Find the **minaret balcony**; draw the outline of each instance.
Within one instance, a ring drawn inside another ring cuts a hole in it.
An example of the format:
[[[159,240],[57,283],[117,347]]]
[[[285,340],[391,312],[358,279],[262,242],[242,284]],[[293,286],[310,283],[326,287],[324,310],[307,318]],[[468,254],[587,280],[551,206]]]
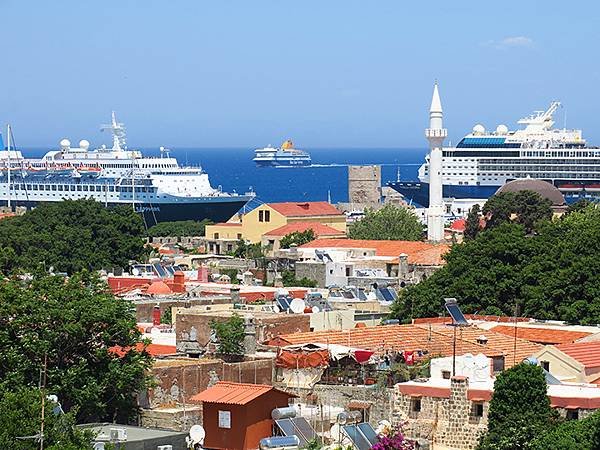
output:
[[[443,128],[444,129],[433,129],[429,128],[425,130],[425,136],[428,138],[446,138],[447,136],[447,129]]]

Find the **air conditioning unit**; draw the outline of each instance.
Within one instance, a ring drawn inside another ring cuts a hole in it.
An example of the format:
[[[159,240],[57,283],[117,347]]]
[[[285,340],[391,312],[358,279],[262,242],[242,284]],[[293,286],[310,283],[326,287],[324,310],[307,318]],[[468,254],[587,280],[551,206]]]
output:
[[[125,429],[123,428],[111,428],[110,431],[110,440],[111,442],[116,441],[126,441],[127,439],[127,433]]]
[[[157,447],[157,450],[173,450],[173,446],[171,445],[161,445]]]

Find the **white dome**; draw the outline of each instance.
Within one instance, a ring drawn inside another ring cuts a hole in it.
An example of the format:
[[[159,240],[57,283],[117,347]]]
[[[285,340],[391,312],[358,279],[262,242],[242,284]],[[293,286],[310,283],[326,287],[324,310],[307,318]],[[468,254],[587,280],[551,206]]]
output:
[[[485,133],[485,128],[484,126],[480,124],[476,124],[473,128],[473,133],[476,134],[481,134]]]
[[[60,142],[60,146],[62,149],[66,149],[70,148],[71,143],[70,142],[68,139],[62,139]]]
[[[502,124],[501,124],[497,126],[496,130],[496,134],[500,135],[504,135],[508,133],[508,128],[506,125]]]
[[[87,150],[89,148],[90,144],[87,140],[84,139],[79,142],[79,147],[82,149]]]

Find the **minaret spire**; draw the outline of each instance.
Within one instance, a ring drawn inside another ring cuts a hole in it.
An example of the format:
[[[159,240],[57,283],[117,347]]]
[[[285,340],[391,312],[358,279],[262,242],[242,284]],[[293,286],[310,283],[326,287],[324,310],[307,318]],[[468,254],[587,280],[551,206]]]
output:
[[[437,80],[435,81],[429,115],[429,127],[425,131],[426,138],[428,139],[430,148],[429,161],[429,207],[427,212],[428,226],[428,240],[435,242],[441,242],[444,236],[443,201],[442,166],[443,160],[442,145],[444,140],[447,136],[447,131],[443,126],[443,112],[439,92]]]

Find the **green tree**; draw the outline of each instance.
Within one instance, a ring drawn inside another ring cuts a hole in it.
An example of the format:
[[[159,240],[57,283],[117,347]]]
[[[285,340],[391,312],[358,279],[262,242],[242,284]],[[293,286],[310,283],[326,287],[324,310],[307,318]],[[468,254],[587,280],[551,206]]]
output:
[[[40,432],[41,420],[41,398],[42,394],[39,390],[21,387],[15,389],[9,386],[3,386],[0,390],[0,448],[15,450],[32,450],[40,448],[36,439],[16,439],[30,436],[35,436]],[[44,419],[44,448],[50,450],[79,450],[92,448],[91,442],[93,437],[89,431],[87,432],[75,427],[75,415],[71,412],[64,414],[60,413],[58,405],[46,399]]]
[[[490,229],[511,220],[515,222],[523,225],[528,233],[532,232],[536,223],[542,220],[550,220],[553,215],[551,201],[542,197],[537,192],[525,191],[500,193],[493,196],[487,201],[483,208],[483,214],[486,218],[486,229]]]
[[[549,449],[556,450],[570,450],[574,449],[587,450],[600,449],[600,411],[596,411],[592,415],[580,420],[572,420],[561,423],[535,438],[531,447],[537,450],[545,450]]]
[[[568,215],[572,212],[580,212],[585,210],[586,209],[591,205],[593,205],[593,203],[586,199],[581,199],[576,202],[568,206],[566,214]]]
[[[597,256],[600,252],[600,209],[591,205],[581,211],[575,211],[559,220],[538,222],[532,235],[527,233],[524,226],[511,222],[501,224],[494,228],[480,232],[476,238],[453,246],[445,257],[446,265],[424,281],[401,291],[399,299],[392,307],[393,316],[408,322],[413,317],[438,316],[443,310],[443,297],[454,297],[458,299],[465,313],[478,313],[512,315],[517,301],[523,316],[544,319],[564,320],[570,323],[600,324],[600,260]]]
[[[235,313],[225,321],[211,321],[211,328],[215,331],[218,342],[218,353],[225,355],[244,355],[244,319]]]
[[[161,222],[153,226],[148,229],[148,236],[153,237],[167,237],[165,236],[178,237],[203,236],[205,235],[205,225],[211,225],[213,222],[208,219],[205,219],[201,221],[188,220],[184,221]]]
[[[464,237],[466,239],[474,239],[480,231],[480,223],[481,219],[480,216],[481,210],[479,204],[475,204],[469,211],[465,224]]]
[[[363,218],[350,226],[349,235],[350,239],[396,240],[403,240],[416,241],[423,238],[423,227],[414,213],[409,209],[389,204],[378,210],[367,209]]]
[[[135,347],[140,341],[140,334],[136,326],[134,308],[131,302],[115,298],[95,275],[81,273],[66,279],[56,276],[35,277],[32,281],[6,280],[0,282],[0,379],[4,385],[13,388],[32,388],[38,385],[41,368],[47,359],[47,390],[58,397],[65,411],[75,410],[77,421],[126,420],[134,416],[137,411],[135,394],[147,388],[150,382],[146,372],[151,364],[151,357],[145,352],[136,352]],[[116,345],[126,350],[121,358],[110,349]]]
[[[316,239],[315,234],[313,229],[308,229],[302,232],[297,231],[288,234],[282,237],[280,241],[280,248],[284,249],[288,249],[293,244],[299,246],[312,241]]]
[[[494,392],[490,402],[488,418],[488,430],[479,445],[478,450],[495,450],[530,449],[535,448],[532,443],[535,438],[549,429],[552,422],[553,414],[547,394],[547,384],[543,370],[539,366],[527,363],[521,363],[499,374],[494,384]]]
[[[142,259],[145,254],[144,229],[143,222],[140,216],[127,207],[106,208],[99,202],[84,199],[44,203],[22,215],[0,221],[0,248],[7,257],[0,257],[0,272],[9,273],[17,269],[25,271],[47,270],[53,267],[55,271],[73,273],[84,269],[91,270],[115,266],[126,267],[131,259]]]

